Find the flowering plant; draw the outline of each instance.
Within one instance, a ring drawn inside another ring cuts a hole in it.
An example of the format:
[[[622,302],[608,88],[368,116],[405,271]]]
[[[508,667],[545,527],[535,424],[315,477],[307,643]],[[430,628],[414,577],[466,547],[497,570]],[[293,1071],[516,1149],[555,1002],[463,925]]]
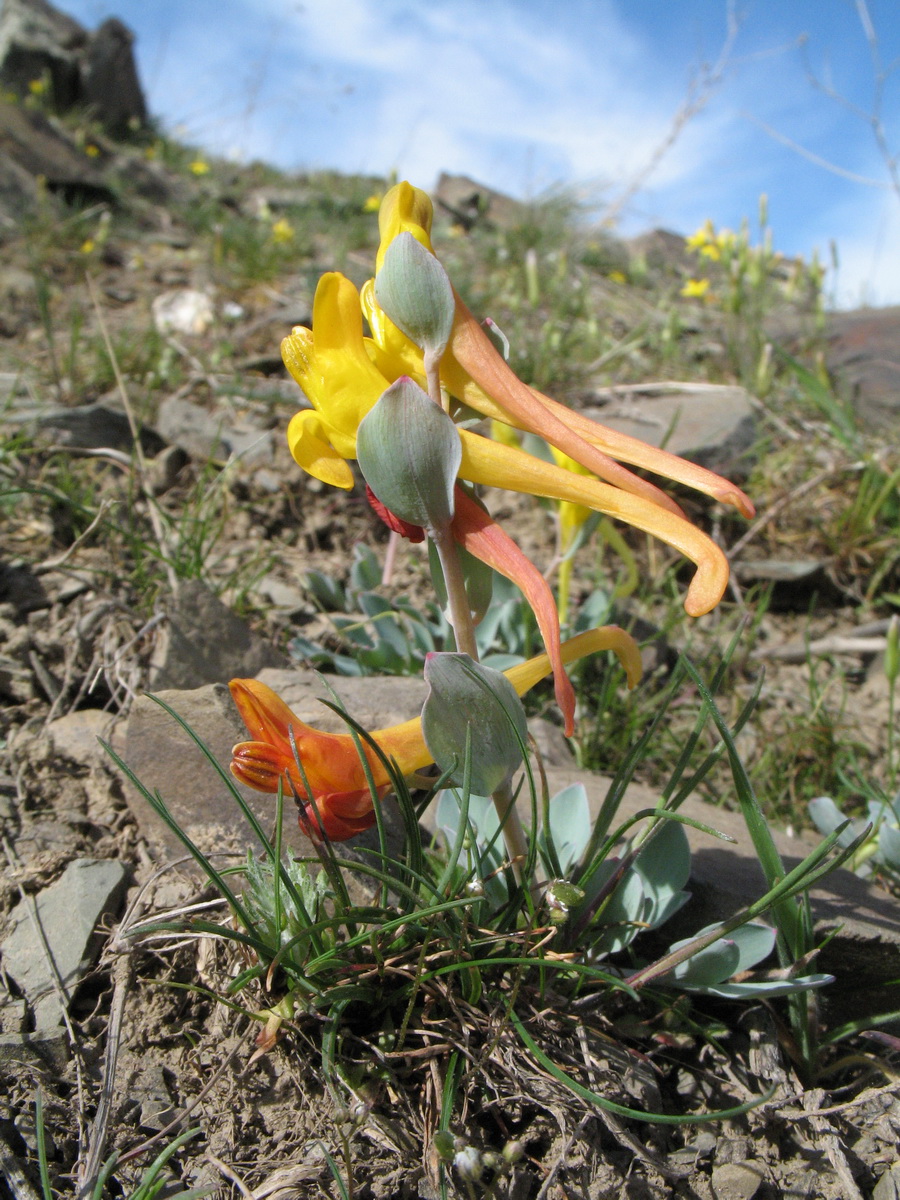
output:
[[[592,511],[624,522],[661,539],[693,561],[696,569],[684,602],[689,615],[702,615],[719,603],[728,579],[726,556],[657,485],[628,469],[635,466],[694,488],[751,516],[751,501],[730,482],[694,464],[599,425],[529,387],[508,367],[492,323],[480,324],[456,292],[431,246],[432,206],[424,191],[400,182],[381,201],[375,275],[358,291],[349,278],[334,272],[322,276],[315,295],[312,329],[297,326],[282,344],[283,359],[310,404],[291,419],[286,436],[294,459],[311,476],[347,491],[356,484],[351,462],[358,461],[371,505],[396,534],[418,541],[427,536],[435,547],[458,650],[477,661],[473,628],[485,606],[473,581],[479,562],[518,584],[533,610],[547,653],[507,674],[517,695],[551,670],[567,736],[574,732],[575,696],[564,665],[582,653],[612,647],[626,666],[630,687],[640,676],[637,649],[629,635],[612,626],[562,644],[558,609],[545,578],[487,511],[474,488],[497,487],[556,500],[574,528]],[[383,770],[359,753],[350,735],[323,735],[301,724],[278,698],[251,681],[234,681],[231,690],[254,740],[235,747],[232,771],[243,782],[266,791],[287,785],[302,803],[302,817],[311,833],[341,839],[371,825],[373,797],[388,785]],[[451,749],[438,734],[440,720],[425,720],[374,733],[373,739],[408,774],[434,759],[446,769]],[[458,703],[473,672],[432,668],[430,703]],[[522,835],[508,797],[509,773],[501,770],[495,802],[506,811],[505,837],[512,856],[522,855]],[[552,462],[530,454],[515,441],[520,432],[538,435],[552,447]],[[501,706],[483,718],[493,729],[516,723],[518,717]],[[488,437],[471,426],[481,416],[513,436]],[[489,693],[505,681],[481,675],[479,685]],[[485,755],[495,752],[497,740],[487,737]],[[466,574],[460,552],[477,565]]]

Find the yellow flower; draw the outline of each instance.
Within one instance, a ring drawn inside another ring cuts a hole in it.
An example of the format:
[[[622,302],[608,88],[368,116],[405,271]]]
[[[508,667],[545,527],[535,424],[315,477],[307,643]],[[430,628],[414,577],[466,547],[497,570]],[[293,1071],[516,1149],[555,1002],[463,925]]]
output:
[[[47,82],[43,77],[30,80],[28,86],[30,94],[37,96],[43,95],[47,90]]]
[[[711,220],[707,220],[694,234],[685,239],[685,243],[688,248],[694,250],[698,250],[715,240],[715,234],[713,225]]]
[[[710,285],[710,281],[705,278],[701,279],[688,279],[680,290],[680,295],[687,298],[701,298],[707,295]]]
[[[232,696],[253,740],[234,745],[230,770],[240,782],[261,792],[276,793],[280,784],[305,804],[299,820],[309,834],[344,841],[374,824],[373,802],[365,767],[353,735],[322,732],[302,722],[276,693],[254,679],[235,679],[229,685]],[[562,657],[565,664],[601,650],[612,650],[622,662],[629,688],[635,686],[642,674],[639,649],[630,635],[614,625],[583,633],[563,644]],[[389,728],[375,731],[370,736],[387,757],[393,759],[404,776],[412,774],[433,762],[422,733],[420,717]],[[543,653],[504,672],[520,696],[551,672],[550,659]],[[382,762],[369,746],[362,747],[377,793],[384,794],[391,784]]]
[[[189,165],[189,169],[195,176],[202,176],[209,173],[210,167],[203,159],[194,159]]]
[[[100,149],[93,143],[86,144],[84,149],[87,156],[94,158],[100,156]]]
[[[609,273],[608,278],[610,281],[620,285],[623,285],[627,283],[627,279],[624,273],[618,270],[614,270]]]
[[[271,231],[272,240],[277,244],[285,244],[291,242],[294,238],[295,232],[293,227],[288,220],[282,217],[273,223]]]
[[[80,247],[80,253],[86,255],[91,254],[95,248],[95,243],[93,239],[89,238],[84,241]]]
[[[365,201],[363,205],[363,212],[370,213],[379,211],[383,197],[383,193],[372,193]]]

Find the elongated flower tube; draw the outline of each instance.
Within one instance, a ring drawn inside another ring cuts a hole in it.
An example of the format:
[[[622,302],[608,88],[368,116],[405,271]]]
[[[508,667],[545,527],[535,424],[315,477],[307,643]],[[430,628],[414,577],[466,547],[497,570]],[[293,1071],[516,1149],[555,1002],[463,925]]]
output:
[[[375,820],[371,793],[357,745],[351,734],[325,733],[301,721],[273,690],[253,679],[234,679],[229,685],[234,702],[253,740],[234,745],[230,772],[242,783],[258,791],[275,794],[280,783],[302,801],[301,825],[314,837],[323,832],[332,840],[345,840],[371,827]],[[562,644],[561,659],[564,664],[601,650],[613,650],[623,666],[629,688],[635,686],[641,675],[640,653],[634,639],[617,626],[605,626],[577,636]],[[423,737],[420,717],[373,733],[373,740],[387,756],[394,759],[403,775],[410,775],[433,762]],[[553,670],[549,656],[542,654],[503,672],[520,697]],[[391,784],[387,772],[370,747],[362,746],[378,794],[384,793]]]
[[[358,292],[352,283],[339,273],[328,273],[320,279],[314,302],[312,331],[299,326],[281,343],[284,362],[314,408],[297,413],[288,425],[288,444],[297,463],[316,477],[340,487],[352,488],[353,476],[345,460],[355,458],[355,440],[359,424],[390,384],[368,353],[363,334]],[[463,452],[459,477],[472,482],[584,505],[656,536],[695,562],[697,569],[684,605],[692,617],[708,612],[721,598],[728,580],[728,564],[720,548],[681,515],[677,505],[656,503],[654,499],[587,476],[581,476],[466,429],[459,429]]]

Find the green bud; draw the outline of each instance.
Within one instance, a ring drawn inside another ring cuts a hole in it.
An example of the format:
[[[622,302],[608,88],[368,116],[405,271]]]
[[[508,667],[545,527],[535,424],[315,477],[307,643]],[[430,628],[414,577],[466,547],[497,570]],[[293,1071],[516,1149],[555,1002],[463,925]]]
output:
[[[357,458],[364,477],[379,500],[402,520],[433,530],[446,527],[454,513],[454,489],[462,455],[459,434],[449,416],[410,379],[403,376],[387,389],[359,425],[357,437]]]
[[[435,1133],[433,1140],[433,1146],[439,1158],[446,1163],[452,1163],[455,1150],[455,1139],[453,1134],[446,1130],[440,1130]]]
[[[484,666],[462,653],[431,653],[426,656],[424,674],[429,690],[422,711],[422,730],[427,747],[442,771],[453,770],[453,782],[459,786],[463,780],[468,733],[470,744],[472,793],[484,796],[491,795],[506,783],[522,762],[522,746],[527,736],[525,713],[515,689],[501,672]]]
[[[437,258],[427,250],[407,231],[395,237],[386,251],[381,269],[377,274],[375,284],[375,299],[394,324],[425,352],[439,356],[443,353],[451,334],[455,313],[455,299],[449,278]]]

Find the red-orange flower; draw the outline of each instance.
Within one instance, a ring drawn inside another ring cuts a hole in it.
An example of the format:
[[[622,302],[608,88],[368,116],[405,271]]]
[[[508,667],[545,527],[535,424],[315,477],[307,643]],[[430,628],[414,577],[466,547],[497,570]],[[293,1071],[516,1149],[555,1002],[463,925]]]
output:
[[[302,801],[301,823],[309,834],[318,837],[322,831],[332,840],[345,840],[370,827],[375,821],[371,791],[358,744],[352,735],[323,732],[302,722],[273,690],[254,679],[235,679],[229,685],[233,699],[253,740],[239,743],[232,750],[231,772],[240,782],[256,790],[275,794],[280,784]],[[641,662],[637,645],[627,633],[615,626],[607,626],[578,635],[562,644],[560,657],[563,664],[600,650],[613,650],[621,661],[630,688],[640,680]],[[408,776],[433,762],[422,733],[419,717],[370,734],[373,740],[389,759],[393,758],[402,774]],[[547,654],[539,655],[504,672],[520,696],[551,672],[553,665]],[[391,784],[388,773],[371,747],[362,747],[377,794],[384,794]]]

